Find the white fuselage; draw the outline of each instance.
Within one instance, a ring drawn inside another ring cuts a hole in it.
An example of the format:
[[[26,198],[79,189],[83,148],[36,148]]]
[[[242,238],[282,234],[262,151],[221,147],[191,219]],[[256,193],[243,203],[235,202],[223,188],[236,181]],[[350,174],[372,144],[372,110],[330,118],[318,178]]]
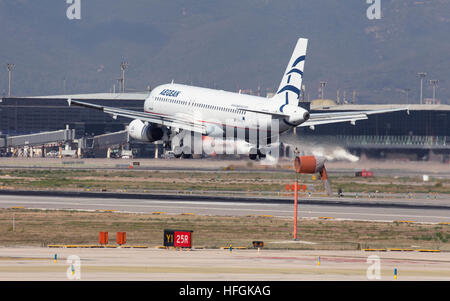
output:
[[[213,137],[225,137],[225,133],[229,128],[251,130],[267,130],[274,129],[272,115],[268,114],[253,112],[254,111],[280,112],[282,106],[286,104],[273,102],[270,98],[266,98],[243,94],[179,84],[166,84],[157,87],[151,92],[144,105],[144,112],[166,116],[173,116],[181,118],[194,118],[196,122],[204,124],[207,130],[207,135]],[[293,127],[282,119],[276,120],[278,129],[276,135]],[[297,108],[303,112],[308,112],[301,108]]]

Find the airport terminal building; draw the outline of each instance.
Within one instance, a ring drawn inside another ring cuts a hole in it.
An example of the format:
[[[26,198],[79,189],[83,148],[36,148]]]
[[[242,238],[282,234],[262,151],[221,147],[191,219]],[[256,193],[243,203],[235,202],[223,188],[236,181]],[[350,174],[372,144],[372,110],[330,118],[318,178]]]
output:
[[[313,140],[317,143],[324,143],[340,145],[356,155],[378,158],[407,158],[411,160],[435,160],[449,162],[450,146],[450,105],[361,105],[347,104],[330,106],[316,105],[311,105],[311,112],[329,112],[352,111],[379,110],[394,108],[409,107],[409,112],[403,111],[381,114],[370,115],[367,120],[356,121],[355,126],[349,122],[330,124],[318,126],[313,129],[307,128],[297,128],[297,135],[306,140]]]
[[[140,149],[147,156],[154,155],[156,144],[146,144],[135,141],[130,141],[125,129],[131,120],[121,117],[114,119],[109,115],[99,111],[77,106],[69,106],[65,97],[59,96],[46,96],[42,97],[16,97],[4,98],[0,100],[0,148],[8,143],[1,143],[6,137],[56,131],[69,128],[75,131],[74,139],[79,141],[80,146],[91,149],[90,156],[106,157],[108,147],[130,149],[130,142],[136,148]],[[85,99],[96,104],[122,108],[131,110],[142,111],[144,101],[150,92],[141,93],[103,93],[83,95],[72,95],[78,99]],[[62,145],[64,141],[62,139],[56,143]],[[103,135],[110,133],[119,133],[116,135]],[[44,136],[43,140],[48,139]]]
[[[81,107],[73,106],[69,107],[67,99],[60,96],[54,96],[50,97],[44,97],[22,98],[18,97],[8,98],[3,98],[0,102],[0,132],[11,136],[28,134],[46,131],[52,131],[62,129],[68,126],[77,130],[77,135],[92,134],[96,135],[123,130],[125,125],[129,124],[130,120],[125,118],[119,117],[116,121],[108,115],[102,112]],[[77,99],[89,99],[90,102],[97,104],[139,111],[143,111],[143,102],[149,93],[131,93],[121,94],[99,93],[93,99],[93,94],[89,94],[89,96],[77,95]]]
[[[298,140],[318,144],[326,144],[340,145],[356,155],[361,156],[380,158],[386,158],[393,157],[414,160],[436,160],[448,163],[450,151],[450,105],[430,105],[409,105],[409,115],[404,111],[384,114],[372,115],[366,120],[357,121],[355,125],[348,122],[323,125],[312,128],[305,127],[297,128],[293,135],[297,135]],[[21,135],[60,130],[68,127],[75,130],[75,139],[98,136],[103,134],[124,131],[131,120],[120,117],[114,119],[109,115],[99,111],[77,106],[68,106],[67,99],[60,96],[24,98],[18,97],[3,98],[0,102],[0,137]],[[139,111],[143,110],[143,103],[149,92],[133,93],[117,94],[105,93],[82,95],[74,95],[73,98],[88,100],[93,103]],[[302,103],[310,108],[311,112],[330,112],[376,110],[403,107],[408,105],[328,105],[314,103]],[[147,144],[126,140],[127,147],[138,149],[135,153],[139,156],[154,157],[156,149],[162,151],[161,147],[153,143]]]

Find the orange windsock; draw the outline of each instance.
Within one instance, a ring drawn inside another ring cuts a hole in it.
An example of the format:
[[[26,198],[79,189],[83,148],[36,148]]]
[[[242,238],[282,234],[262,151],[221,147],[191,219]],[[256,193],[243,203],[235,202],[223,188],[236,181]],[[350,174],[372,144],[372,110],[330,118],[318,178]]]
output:
[[[323,169],[325,160],[325,158],[313,156],[298,156],[297,158],[296,156],[294,163],[295,169],[297,173],[303,173],[310,174],[318,172]]]
[[[307,174],[320,173],[321,178],[323,182],[328,195],[332,195],[331,187],[325,167],[324,163],[326,159],[322,157],[310,156],[296,156],[294,163],[295,171],[298,173],[303,173]]]

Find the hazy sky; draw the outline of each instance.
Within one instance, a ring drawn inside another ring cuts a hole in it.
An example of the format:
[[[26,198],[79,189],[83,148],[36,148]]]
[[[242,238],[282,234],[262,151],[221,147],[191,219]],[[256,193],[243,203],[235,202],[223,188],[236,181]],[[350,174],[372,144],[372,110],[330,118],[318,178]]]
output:
[[[172,81],[235,91],[240,88],[271,90],[277,88],[298,36],[309,38],[308,56],[305,66],[305,82],[310,98],[317,98],[318,81],[327,81],[325,97],[335,98],[337,89],[350,95],[356,89],[361,101],[406,103],[406,89],[411,99],[417,99],[418,85],[417,72],[427,72],[427,79],[439,79],[438,95],[445,103],[450,97],[448,79],[450,71],[450,14],[450,0],[417,1],[379,0],[381,11],[380,19],[370,19],[367,12],[371,5],[364,0],[340,1],[323,0],[309,1],[234,0],[226,1],[197,0],[193,1],[105,0],[72,0],[70,5],[64,0],[20,0],[10,1],[0,0],[0,63],[4,66],[0,76],[0,94],[7,93],[6,63],[12,62],[16,65],[13,74],[13,95],[62,94],[65,81],[67,92],[73,93],[110,91],[120,76],[120,61],[125,60],[130,63],[127,72],[129,92]],[[431,98],[431,86],[426,82],[424,93]]]

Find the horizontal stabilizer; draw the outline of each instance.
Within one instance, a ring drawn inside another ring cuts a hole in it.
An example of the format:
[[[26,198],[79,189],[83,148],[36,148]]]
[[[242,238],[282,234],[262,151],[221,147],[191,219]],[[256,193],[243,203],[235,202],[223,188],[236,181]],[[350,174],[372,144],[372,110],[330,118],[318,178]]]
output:
[[[409,107],[404,108],[399,108],[378,110],[366,111],[354,111],[346,112],[314,113],[310,113],[310,118],[305,122],[299,125],[299,127],[312,127],[316,125],[321,125],[326,124],[346,122],[350,122],[354,125],[356,121],[360,120],[364,120],[368,119],[368,115],[388,113],[392,112],[401,111],[407,111],[409,115]]]

